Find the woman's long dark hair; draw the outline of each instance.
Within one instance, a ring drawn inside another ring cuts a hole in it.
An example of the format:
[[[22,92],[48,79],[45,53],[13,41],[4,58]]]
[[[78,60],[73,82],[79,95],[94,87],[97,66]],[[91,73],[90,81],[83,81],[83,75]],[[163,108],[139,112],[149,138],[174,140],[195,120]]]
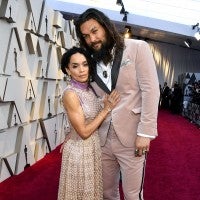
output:
[[[84,47],[89,50],[88,46],[85,41],[80,30],[80,27],[82,24],[90,19],[94,19],[95,20],[104,28],[108,38],[106,39],[109,41],[110,45],[110,49],[111,51],[115,44],[116,49],[115,53],[117,54],[119,50],[125,49],[124,48],[124,40],[122,36],[119,33],[112,22],[111,21],[104,13],[94,8],[90,8],[85,11],[85,12],[81,14],[75,22],[77,36],[79,39],[80,45]]]

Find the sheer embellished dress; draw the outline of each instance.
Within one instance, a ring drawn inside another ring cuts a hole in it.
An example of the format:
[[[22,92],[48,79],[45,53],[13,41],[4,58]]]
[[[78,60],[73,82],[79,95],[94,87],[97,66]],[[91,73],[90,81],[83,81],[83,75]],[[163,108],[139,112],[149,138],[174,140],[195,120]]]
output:
[[[60,177],[59,186],[58,196],[58,200],[103,200],[102,177],[102,173],[101,152],[98,131],[95,131],[90,137],[85,140],[81,138],[70,124],[70,129],[71,135],[69,140],[65,144],[62,154],[62,160]],[[73,81],[64,91],[70,90],[75,92],[78,96],[86,119],[88,122],[94,119],[100,110],[101,109],[99,101],[95,95],[91,88],[86,87],[82,84]]]

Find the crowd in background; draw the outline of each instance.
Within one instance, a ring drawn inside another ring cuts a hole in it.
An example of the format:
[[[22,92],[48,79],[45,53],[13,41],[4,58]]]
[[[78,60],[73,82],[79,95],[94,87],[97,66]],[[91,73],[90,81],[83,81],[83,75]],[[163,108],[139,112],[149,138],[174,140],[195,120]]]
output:
[[[190,97],[190,102],[193,103],[200,105],[200,80],[196,81],[190,85],[188,87],[189,91],[189,95],[191,98]]]
[[[183,100],[183,94],[182,89],[176,81],[171,89],[167,84],[167,82],[164,82],[164,86],[162,87],[160,84],[160,102],[159,107],[162,109],[167,109],[171,111],[172,113],[177,114],[181,114],[182,110]]]
[[[160,84],[160,97],[159,108],[162,109],[170,110],[173,114],[180,114],[187,118],[193,123],[200,125],[200,80],[199,80],[192,83],[182,87],[176,82],[174,83],[172,88],[171,89],[165,81],[163,87]]]

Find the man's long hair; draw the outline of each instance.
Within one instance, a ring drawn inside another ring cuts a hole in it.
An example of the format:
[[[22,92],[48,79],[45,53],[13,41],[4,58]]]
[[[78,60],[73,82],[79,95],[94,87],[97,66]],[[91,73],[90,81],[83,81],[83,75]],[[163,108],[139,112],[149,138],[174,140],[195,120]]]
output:
[[[83,23],[91,19],[93,19],[97,21],[105,30],[106,33],[108,46],[105,47],[108,48],[110,52],[113,48],[115,45],[115,54],[117,54],[120,50],[124,49],[124,40],[122,36],[119,33],[112,22],[111,21],[104,13],[98,10],[93,8],[89,8],[79,16],[77,20],[76,19],[75,24],[77,36],[79,38],[80,46],[85,48],[91,52],[89,53],[93,53],[91,49],[86,43],[81,32],[80,27]]]

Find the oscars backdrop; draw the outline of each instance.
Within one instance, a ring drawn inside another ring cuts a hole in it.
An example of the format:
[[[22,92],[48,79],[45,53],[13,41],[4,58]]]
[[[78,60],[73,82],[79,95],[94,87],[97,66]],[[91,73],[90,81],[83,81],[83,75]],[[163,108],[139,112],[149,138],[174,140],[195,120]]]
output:
[[[0,120],[0,182],[12,176],[20,173],[43,157],[63,142],[65,135],[64,131],[65,121],[60,99],[62,91],[66,84],[60,68],[60,60],[63,53],[72,46],[76,45],[76,38],[73,21],[65,20],[60,12],[55,11],[47,6],[44,0],[39,0],[35,1],[29,0],[0,0],[0,25],[1,29],[0,34]]]

